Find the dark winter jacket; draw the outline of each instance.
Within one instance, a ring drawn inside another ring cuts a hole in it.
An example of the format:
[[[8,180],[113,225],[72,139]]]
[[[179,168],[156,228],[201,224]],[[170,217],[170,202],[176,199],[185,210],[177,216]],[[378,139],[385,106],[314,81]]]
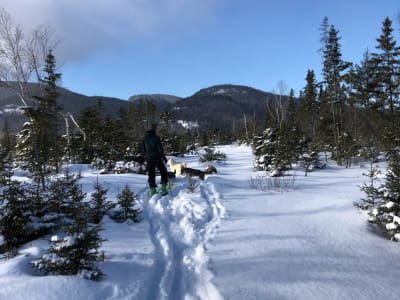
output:
[[[161,142],[160,138],[156,135],[155,130],[148,130],[145,134],[143,140],[143,144],[146,160],[155,163],[161,160],[165,162],[166,163],[167,162]]]

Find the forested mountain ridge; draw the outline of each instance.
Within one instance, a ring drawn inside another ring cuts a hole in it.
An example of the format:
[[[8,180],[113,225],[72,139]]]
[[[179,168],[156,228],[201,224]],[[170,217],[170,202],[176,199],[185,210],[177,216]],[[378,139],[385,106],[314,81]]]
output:
[[[104,111],[113,115],[123,108],[127,108],[129,104],[127,101],[115,98],[99,96],[86,96],[61,87],[56,90],[59,94],[58,103],[64,113],[70,113],[75,116],[76,116],[84,109],[97,106],[100,101],[104,109]],[[20,99],[15,91],[9,87],[0,86],[0,129],[3,129],[6,118],[9,127],[12,132],[18,131],[22,124],[27,120],[23,113],[22,109],[25,105]],[[27,84],[26,89],[28,94],[34,96],[40,96],[39,85],[37,84]],[[32,100],[26,99],[28,105],[32,104]]]
[[[226,85],[217,85],[202,89],[189,97],[177,102],[172,109],[176,118],[196,122],[201,126],[206,126],[210,124],[221,128],[225,128],[233,126],[233,122],[237,122],[245,117],[248,118],[255,117],[259,120],[265,119],[266,109],[266,105],[268,101],[278,98],[280,96],[246,86],[225,84]],[[287,100],[287,96],[281,97]]]
[[[171,95],[153,94],[144,94],[131,96],[128,101],[122,99],[99,96],[88,96],[77,93],[61,87],[58,88],[59,95],[58,100],[59,105],[64,113],[70,113],[76,117],[83,109],[94,107],[100,103],[106,114],[115,115],[122,109],[126,109],[131,103],[135,106],[141,103],[154,105],[155,111],[170,111],[175,120],[183,120],[189,122],[195,122],[202,127],[215,127],[226,128],[245,116],[250,117],[255,116],[262,119],[265,115],[266,105],[267,101],[278,96],[271,93],[267,93],[250,87],[225,84],[227,85],[218,85],[202,89],[195,93],[191,96],[184,98]],[[22,113],[23,103],[12,89],[0,86],[0,128],[2,129],[6,119],[12,132],[16,132],[26,120]],[[28,84],[27,87],[31,95],[39,95],[38,84]]]

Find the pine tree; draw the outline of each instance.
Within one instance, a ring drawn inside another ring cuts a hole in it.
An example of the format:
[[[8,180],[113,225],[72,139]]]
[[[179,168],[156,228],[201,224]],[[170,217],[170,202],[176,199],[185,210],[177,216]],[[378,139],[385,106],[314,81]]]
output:
[[[51,52],[47,56],[45,69],[46,77],[42,80],[43,90],[43,94],[39,96],[35,96],[35,106],[31,107],[25,109],[25,115],[31,120],[25,124],[17,137],[18,139],[16,148],[19,160],[24,161],[27,168],[32,172],[34,177],[44,185],[45,183],[45,177],[49,175],[53,170],[58,173],[61,160],[61,153],[58,138],[58,121],[57,117],[59,110],[56,100],[58,96],[56,89],[56,85],[61,75],[55,72],[55,59]]]
[[[342,165],[343,146],[340,138],[345,130],[344,125],[344,113],[346,101],[346,96],[343,88],[344,80],[344,71],[351,65],[348,63],[343,61],[341,52],[340,37],[338,36],[338,32],[333,25],[331,25],[323,52],[324,61],[323,62],[323,73],[325,84],[325,91],[328,103],[330,107],[330,112],[332,120],[332,135],[334,138],[334,157],[339,165]]]
[[[91,212],[87,204],[84,200],[86,196],[82,191],[82,187],[77,184],[74,177],[67,175],[68,180],[57,185],[57,190],[61,193],[60,186],[67,186],[68,190],[62,195],[68,198],[63,200],[61,195],[57,195],[60,199],[60,210],[64,213],[65,217],[62,228],[65,234],[62,238],[57,235],[52,237],[50,243],[50,247],[47,254],[43,255],[40,259],[32,261],[30,264],[44,274],[67,275],[78,275],[87,279],[98,280],[102,277],[102,273],[97,266],[97,262],[104,260],[104,255],[100,250],[101,245],[104,240],[100,237],[99,233],[102,229],[102,223],[94,225],[90,223]]]
[[[107,201],[107,199],[106,195],[108,190],[102,187],[97,178],[96,182],[94,184],[94,191],[91,195],[90,206],[92,211],[92,215],[93,223],[97,224],[101,222],[103,218],[111,209],[115,207],[115,203],[110,202],[112,201]]]
[[[288,161],[285,151],[285,146],[281,139],[281,133],[279,129],[275,128],[267,128],[261,135],[254,138],[253,146],[253,150],[255,157],[255,166],[270,173],[271,176],[281,176],[285,170],[287,170],[290,166],[290,161]]]
[[[378,177],[381,173],[378,169],[374,167],[373,162],[372,160],[370,163],[370,168],[366,174],[362,174],[368,177],[369,181],[368,183],[364,183],[360,188],[360,190],[364,192],[366,197],[360,199],[364,202],[358,206],[362,208],[363,209],[367,209],[370,207],[374,207],[377,203],[378,199],[381,199],[383,195],[379,187],[375,186],[377,185]]]
[[[94,225],[88,224],[88,214],[86,206],[82,206],[78,214],[74,217],[73,221],[64,227],[66,235],[61,238],[57,235],[52,237],[48,254],[44,255],[40,259],[32,261],[31,265],[36,268],[41,272],[45,274],[64,275],[78,275],[84,278],[95,280],[100,280],[103,274],[96,264],[104,259],[104,254],[100,250],[101,245],[104,240],[100,237],[99,232],[102,230],[101,223]]]
[[[29,208],[30,203],[26,201],[25,192],[20,182],[8,180],[8,183],[0,197],[0,231],[1,237],[0,248],[0,252],[9,252],[9,256],[14,256],[17,252],[17,247],[26,242],[32,239],[34,232],[33,228],[30,226],[31,216],[31,211]]]
[[[398,155],[396,158],[391,160],[387,171],[386,178],[384,185],[384,199],[386,203],[393,203],[392,210],[395,216],[400,216],[399,211],[400,213],[400,161]]]
[[[125,221],[129,219],[135,222],[139,222],[139,214],[141,213],[141,209],[135,208],[136,204],[136,197],[137,197],[134,192],[130,189],[128,185],[125,185],[124,189],[117,196],[118,202],[117,202],[121,211],[121,215],[115,216],[115,218],[124,220]]]
[[[398,71],[400,67],[400,47],[396,45],[396,42],[392,34],[393,30],[392,25],[392,21],[387,17],[383,22],[382,33],[377,40],[378,44],[376,47],[381,53],[372,53],[372,58],[375,65],[375,92],[378,103],[383,110],[386,106],[389,108],[390,124],[390,128],[394,133],[398,126],[399,127],[395,117],[396,110],[398,109],[400,102],[399,96],[400,94],[399,90],[400,86],[400,76]]]
[[[55,181],[49,184],[49,196],[47,202],[48,207],[49,205],[49,210],[53,212],[63,219],[62,223],[64,223],[66,219],[73,219],[74,215],[78,213],[81,206],[81,199],[85,198],[86,194],[82,192],[82,187],[78,183],[79,178],[79,174],[71,173],[69,169],[66,169],[63,174],[58,177]]]
[[[316,133],[317,111],[317,83],[315,78],[315,74],[313,70],[308,70],[306,78],[306,85],[302,93],[300,100],[300,106],[298,112],[299,116],[298,117],[302,131],[305,135],[309,138],[313,137]]]

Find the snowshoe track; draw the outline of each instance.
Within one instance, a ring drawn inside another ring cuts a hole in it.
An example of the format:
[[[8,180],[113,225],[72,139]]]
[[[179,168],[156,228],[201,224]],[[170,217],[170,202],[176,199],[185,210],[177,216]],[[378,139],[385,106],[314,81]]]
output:
[[[202,182],[195,193],[189,193],[183,186],[175,188],[172,192],[178,192],[174,198],[170,195],[162,197],[155,195],[146,202],[146,217],[149,223],[149,233],[155,249],[154,254],[154,270],[149,282],[149,289],[144,299],[150,300],[159,299],[167,300],[190,299],[223,299],[212,281],[213,275],[208,269],[208,258],[206,254],[206,247],[214,235],[219,224],[224,215],[225,210],[220,201],[220,196],[216,191],[214,185],[208,182]]]

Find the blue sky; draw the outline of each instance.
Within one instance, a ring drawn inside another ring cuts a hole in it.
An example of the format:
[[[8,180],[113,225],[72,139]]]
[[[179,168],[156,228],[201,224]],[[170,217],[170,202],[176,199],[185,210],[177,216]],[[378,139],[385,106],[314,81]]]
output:
[[[293,88],[296,95],[304,87],[307,70],[313,68],[319,80],[321,71],[321,57],[318,52],[320,33],[319,28],[325,15],[329,20],[329,24],[334,25],[341,37],[343,59],[358,63],[367,48],[373,52],[385,17],[392,18],[395,38],[400,45],[400,2],[396,0],[259,0],[83,0],[0,0],[0,6],[4,7],[22,27],[28,29],[43,22],[52,26],[60,41],[56,54],[62,76],[62,86],[76,92],[90,96],[97,95],[127,99],[133,95],[145,93],[160,93],[186,97],[205,87],[226,83],[246,85],[266,91],[287,93]]]

